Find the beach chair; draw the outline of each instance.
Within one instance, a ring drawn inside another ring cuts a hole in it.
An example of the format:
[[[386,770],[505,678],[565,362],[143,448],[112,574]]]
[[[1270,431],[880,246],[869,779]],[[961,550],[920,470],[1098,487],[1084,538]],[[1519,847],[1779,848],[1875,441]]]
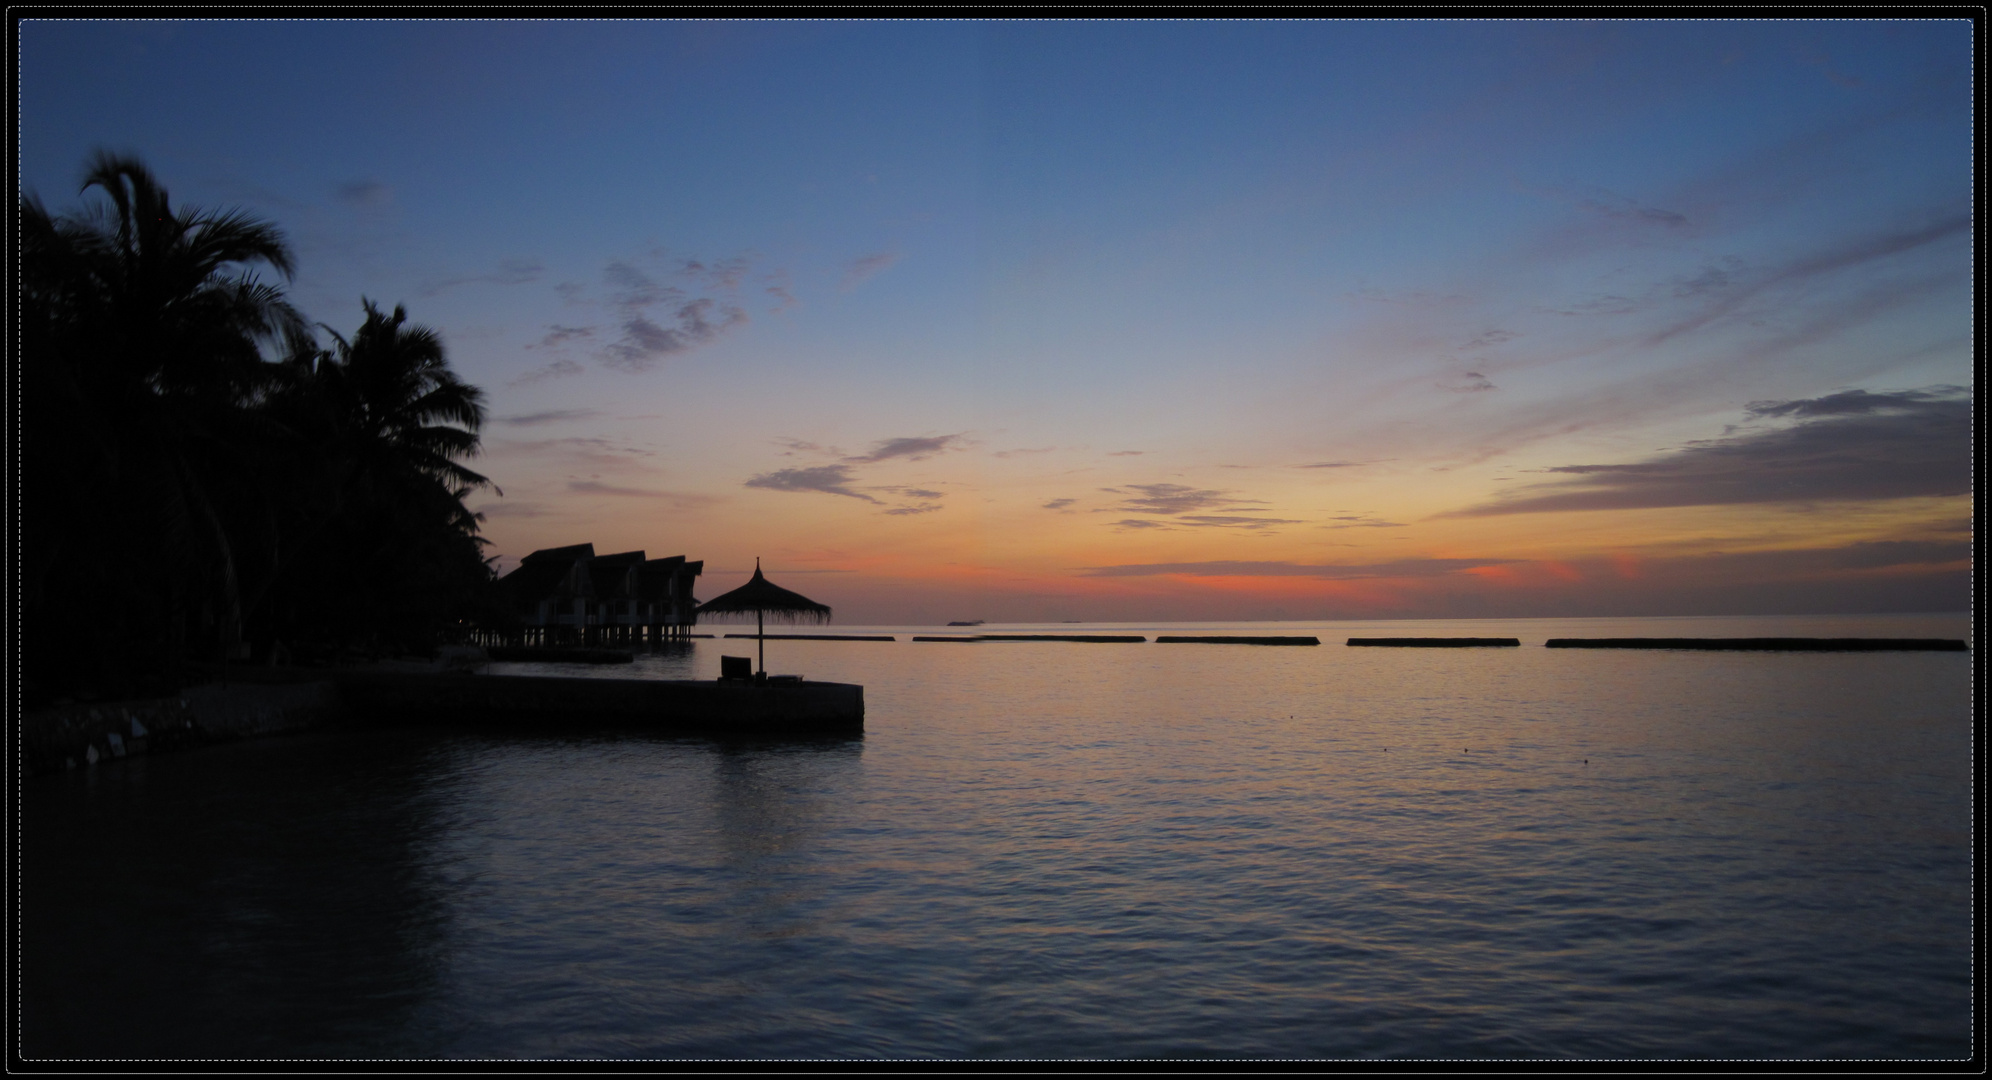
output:
[[[751,680],[753,676],[753,662],[751,657],[723,656],[721,658],[721,672],[720,677],[721,681],[736,680]]]

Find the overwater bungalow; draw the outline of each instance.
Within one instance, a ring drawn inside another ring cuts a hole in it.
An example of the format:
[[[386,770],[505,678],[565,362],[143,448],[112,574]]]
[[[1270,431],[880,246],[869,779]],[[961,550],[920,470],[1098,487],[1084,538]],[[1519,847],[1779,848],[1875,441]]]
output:
[[[564,644],[591,645],[657,642],[684,639],[695,622],[697,602],[692,590],[704,564],[678,556],[650,560],[642,550],[597,556],[591,542],[534,551],[497,583],[519,621],[511,630],[486,634],[491,643],[543,645]]]

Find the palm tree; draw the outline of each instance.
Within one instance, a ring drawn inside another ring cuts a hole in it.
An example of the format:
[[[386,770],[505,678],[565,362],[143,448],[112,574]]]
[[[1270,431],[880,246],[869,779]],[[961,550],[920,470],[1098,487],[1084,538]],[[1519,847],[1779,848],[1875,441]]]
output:
[[[256,495],[236,467],[254,445],[271,437],[251,408],[276,368],[263,360],[262,345],[295,336],[303,323],[277,286],[260,281],[253,268],[264,265],[288,279],[295,265],[280,230],[241,212],[172,207],[166,188],[136,159],[99,152],[89,165],[82,190],[99,189],[109,202],[70,216],[51,216],[32,195],[22,197],[22,368],[30,403],[24,476],[33,513],[25,527],[27,605],[37,620],[39,645],[73,654],[101,651],[100,633],[128,649],[133,640],[180,640],[193,617],[222,645],[233,641],[240,623],[239,544],[229,527]]]
[[[460,608],[491,576],[480,551],[479,518],[462,501],[475,488],[496,485],[460,462],[477,454],[484,413],[482,392],[451,372],[437,333],[408,321],[404,307],[387,314],[363,297],[364,322],[349,340],[328,326],[332,350],[309,346],[287,362],[287,389],[273,398],[286,422],[318,447],[331,486],[296,572],[288,574],[279,607],[314,612],[316,626],[290,625],[285,632],[348,639],[385,635],[415,646],[452,610]]]

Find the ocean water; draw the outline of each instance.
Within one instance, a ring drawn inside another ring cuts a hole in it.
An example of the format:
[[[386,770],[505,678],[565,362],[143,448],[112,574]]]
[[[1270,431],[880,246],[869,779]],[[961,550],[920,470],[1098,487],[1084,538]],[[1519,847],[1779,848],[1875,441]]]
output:
[[[768,669],[866,685],[863,737],[760,743],[629,734],[496,734],[456,729],[318,733],[138,760],[27,781],[19,787],[19,1047],[28,1059],[576,1058],[717,1059],[1954,1059],[1974,1055],[1974,743],[1971,655],[1612,652],[1542,649],[1552,636],[1970,636],[1966,616],[980,627],[981,631],[1317,633],[1318,649],[1176,644],[910,643],[914,628],[831,627],[820,632],[898,632],[896,643],[769,641]],[[704,679],[754,642],[713,638],[588,675]],[[1519,636],[1521,649],[1347,649],[1347,636]]]

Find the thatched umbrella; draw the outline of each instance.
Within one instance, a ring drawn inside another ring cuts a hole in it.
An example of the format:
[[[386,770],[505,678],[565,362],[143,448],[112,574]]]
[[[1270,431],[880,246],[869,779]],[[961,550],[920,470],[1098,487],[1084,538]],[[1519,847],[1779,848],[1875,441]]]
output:
[[[765,651],[764,622],[768,619],[788,623],[829,623],[832,609],[769,582],[762,575],[757,556],[755,572],[749,582],[698,607],[696,616],[744,617],[750,612],[756,617],[760,673],[765,676]]]

